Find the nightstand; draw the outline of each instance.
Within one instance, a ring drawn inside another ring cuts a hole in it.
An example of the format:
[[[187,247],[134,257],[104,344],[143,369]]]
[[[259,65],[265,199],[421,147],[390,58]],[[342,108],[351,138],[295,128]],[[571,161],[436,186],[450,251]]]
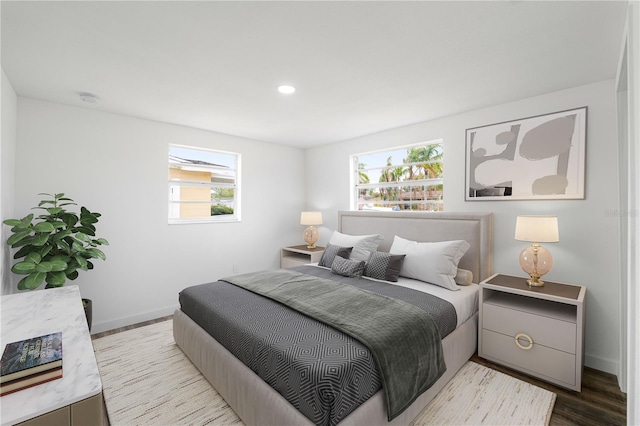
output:
[[[318,247],[310,249],[305,245],[300,245],[296,246],[285,247],[281,249],[281,253],[280,268],[289,268],[306,264],[319,262],[326,247]]]
[[[544,287],[530,287],[526,282],[526,278],[500,274],[496,274],[480,283],[478,355],[483,358],[566,388],[580,392],[584,357],[584,336],[586,287],[546,281]]]

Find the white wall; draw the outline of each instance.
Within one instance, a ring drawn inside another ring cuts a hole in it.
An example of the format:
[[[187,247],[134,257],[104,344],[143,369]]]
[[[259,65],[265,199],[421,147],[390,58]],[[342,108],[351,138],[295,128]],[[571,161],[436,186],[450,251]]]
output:
[[[1,219],[12,217],[14,213],[14,184],[17,117],[17,95],[2,69],[0,86],[1,100],[1,128],[0,161],[1,170],[0,175],[0,215]],[[10,235],[9,227],[1,226],[0,237],[0,270],[1,294],[6,294],[12,292],[12,275],[10,271],[11,261],[9,248],[4,243]]]
[[[620,286],[618,230],[619,217],[607,213],[618,208],[618,201],[615,84],[610,80],[506,104],[395,129],[306,151],[307,192],[313,196],[308,201],[308,208],[321,210],[325,219],[320,241],[324,244],[337,224],[337,210],[349,210],[349,156],[353,154],[443,138],[444,152],[445,211],[490,211],[494,213],[494,272],[524,275],[517,262],[518,253],[525,245],[513,239],[516,216],[522,214],[556,214],[559,219],[560,243],[546,245],[554,257],[555,267],[545,278],[554,281],[581,284],[587,286],[586,365],[614,374],[618,372],[620,321]],[[465,159],[465,129],[473,127],[574,108],[588,106],[586,199],[561,201],[464,201]]]
[[[112,244],[105,248],[106,263],[96,259],[94,271],[82,272],[77,280],[66,284],[79,284],[82,296],[94,300],[94,325],[92,333],[172,313],[177,304],[178,292],[187,286],[212,281],[234,273],[234,268],[239,272],[279,267],[279,247],[299,242],[302,229],[299,224],[299,212],[304,209],[303,154],[302,150],[188,128],[18,97],[18,142],[16,154],[15,214],[22,217],[38,202],[40,192],[61,192],[103,215],[97,227],[99,234]],[[167,225],[167,156],[169,142],[236,152],[242,154],[242,223]]]

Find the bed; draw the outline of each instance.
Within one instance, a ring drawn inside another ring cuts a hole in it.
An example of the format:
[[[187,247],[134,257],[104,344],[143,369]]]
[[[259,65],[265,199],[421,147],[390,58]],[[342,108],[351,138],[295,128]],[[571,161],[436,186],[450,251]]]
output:
[[[311,425],[315,423],[299,411],[269,384],[243,363],[182,310],[178,308],[174,315],[174,338],[177,344],[247,425]],[[384,237],[377,250],[382,252],[389,251],[396,236],[420,242],[431,242],[461,240],[468,242],[469,248],[459,262],[458,267],[471,272],[476,283],[490,276],[492,272],[492,251],[493,221],[491,213],[476,213],[343,211],[338,213],[338,232],[349,235],[379,234]],[[427,390],[419,395],[412,404],[389,422],[384,392],[380,389],[337,423],[345,425],[409,424],[424,408],[475,352],[477,340],[477,285],[473,284],[460,292],[449,292],[465,294],[476,291],[471,313],[451,332],[442,341],[442,350],[447,368],[443,375]]]

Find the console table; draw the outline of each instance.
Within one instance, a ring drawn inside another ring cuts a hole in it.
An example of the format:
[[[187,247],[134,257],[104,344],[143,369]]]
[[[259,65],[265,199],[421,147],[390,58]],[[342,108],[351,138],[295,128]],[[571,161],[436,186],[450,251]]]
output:
[[[6,344],[12,342],[61,331],[63,352],[63,378],[55,380],[0,397],[1,412],[0,417],[2,426],[22,423],[26,425],[101,425],[103,416],[102,386],[78,286],[65,286],[54,289],[47,289],[2,296],[0,303],[1,315],[1,326],[0,351],[4,350]]]

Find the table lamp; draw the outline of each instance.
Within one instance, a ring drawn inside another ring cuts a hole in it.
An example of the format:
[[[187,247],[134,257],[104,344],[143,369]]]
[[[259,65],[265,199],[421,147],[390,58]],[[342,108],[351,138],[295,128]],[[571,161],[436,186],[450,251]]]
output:
[[[519,241],[527,241],[533,243],[520,252],[519,261],[520,266],[531,278],[527,280],[528,286],[541,287],[545,283],[539,278],[551,271],[553,264],[553,259],[549,251],[540,245],[541,242],[559,242],[559,237],[557,217],[553,216],[518,216],[516,222],[515,239]]]
[[[300,221],[301,225],[308,225],[308,228],[305,229],[303,233],[303,239],[307,244],[307,248],[311,249],[316,248],[315,242],[317,242],[319,235],[319,230],[312,225],[322,225],[322,212],[302,212]]]

